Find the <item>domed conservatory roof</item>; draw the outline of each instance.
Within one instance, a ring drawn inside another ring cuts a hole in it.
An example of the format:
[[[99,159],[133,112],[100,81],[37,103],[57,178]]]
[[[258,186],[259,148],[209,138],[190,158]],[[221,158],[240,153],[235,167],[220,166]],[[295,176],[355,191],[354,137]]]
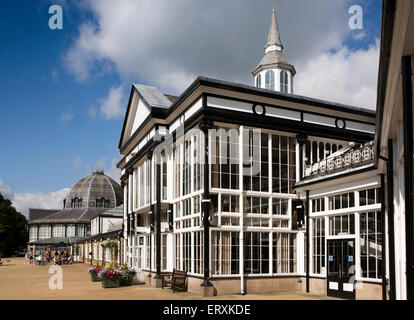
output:
[[[111,178],[105,175],[103,171],[93,170],[92,174],[78,181],[72,188],[66,197],[63,210],[50,210],[46,211],[42,214],[36,214],[35,209],[30,209],[29,224],[46,223],[88,223],[98,215],[117,207],[123,203],[123,192],[121,186]]]
[[[118,207],[123,201],[123,193],[120,185],[111,178],[105,175],[103,171],[93,170],[92,174],[78,181],[72,188],[65,200],[65,209],[84,208],[104,208],[108,209]]]

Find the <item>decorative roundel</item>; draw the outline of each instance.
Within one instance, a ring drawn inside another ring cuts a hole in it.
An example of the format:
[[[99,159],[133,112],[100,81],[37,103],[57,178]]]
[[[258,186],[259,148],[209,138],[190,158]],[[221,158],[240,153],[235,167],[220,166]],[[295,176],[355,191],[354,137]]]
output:
[[[345,120],[341,119],[336,119],[335,123],[336,127],[341,129],[345,129],[346,125],[346,124]]]
[[[265,115],[266,111],[265,107],[261,105],[253,105],[253,112],[258,115]]]

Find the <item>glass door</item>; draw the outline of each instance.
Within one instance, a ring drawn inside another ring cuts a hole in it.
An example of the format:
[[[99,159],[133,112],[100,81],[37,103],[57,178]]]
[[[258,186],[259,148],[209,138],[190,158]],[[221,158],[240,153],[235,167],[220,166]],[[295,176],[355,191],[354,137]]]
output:
[[[330,296],[348,299],[355,299],[355,290],[354,286],[355,278],[355,240],[351,239],[337,239],[333,240],[327,240],[327,247],[328,250],[327,259],[328,272],[327,277],[327,295]]]

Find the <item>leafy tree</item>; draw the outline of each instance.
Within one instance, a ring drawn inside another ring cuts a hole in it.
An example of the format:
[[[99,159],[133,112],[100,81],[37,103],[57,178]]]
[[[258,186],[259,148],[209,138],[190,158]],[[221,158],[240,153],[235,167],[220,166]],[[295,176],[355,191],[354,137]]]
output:
[[[28,222],[25,216],[19,212],[12,206],[12,202],[9,200],[4,198],[0,192],[0,255],[7,256],[11,255],[14,250],[22,249],[25,247],[28,240]]]

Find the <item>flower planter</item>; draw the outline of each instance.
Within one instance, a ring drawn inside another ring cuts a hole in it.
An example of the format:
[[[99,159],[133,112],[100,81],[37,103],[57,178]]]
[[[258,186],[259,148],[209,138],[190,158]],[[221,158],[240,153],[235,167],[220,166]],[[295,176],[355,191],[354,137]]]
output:
[[[99,282],[103,280],[99,278],[95,272],[90,272],[91,277],[91,281],[94,282]]]
[[[123,286],[127,286],[132,284],[133,276],[135,275],[131,274],[125,279],[120,279],[120,285]]]
[[[102,287],[105,288],[113,288],[118,287],[120,286],[120,282],[119,279],[115,279],[105,278],[102,281]]]

